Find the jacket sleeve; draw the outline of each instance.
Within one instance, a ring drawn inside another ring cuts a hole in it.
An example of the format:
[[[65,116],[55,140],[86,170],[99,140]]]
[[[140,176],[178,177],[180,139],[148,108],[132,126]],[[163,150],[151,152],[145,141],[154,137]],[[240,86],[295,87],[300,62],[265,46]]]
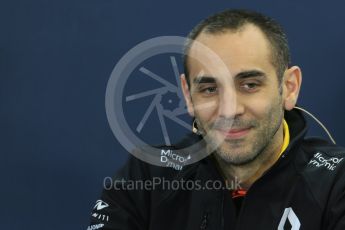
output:
[[[332,202],[332,206],[327,214],[328,214],[327,227],[326,229],[329,230],[344,230],[345,228],[345,192],[343,192],[338,199],[334,202]]]
[[[325,214],[326,218],[324,222],[324,227],[321,229],[334,230],[344,230],[345,228],[345,172],[345,167],[344,162],[339,168],[334,179],[334,183],[332,187],[332,190],[329,196],[327,207]]]
[[[149,191],[145,190],[142,186],[146,176],[145,168],[143,163],[131,156],[130,158],[123,168],[112,178],[107,178],[105,181],[103,191],[101,197],[96,202],[91,214],[91,222],[87,229],[88,230],[94,230],[98,229],[107,230],[137,230],[148,229],[148,215],[150,207],[149,200]]]

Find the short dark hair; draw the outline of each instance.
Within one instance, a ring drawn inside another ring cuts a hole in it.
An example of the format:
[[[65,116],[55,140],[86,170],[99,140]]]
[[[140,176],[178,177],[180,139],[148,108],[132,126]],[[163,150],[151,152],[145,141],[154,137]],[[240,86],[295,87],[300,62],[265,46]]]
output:
[[[288,45],[287,37],[281,26],[276,21],[269,17],[254,11],[234,9],[227,10],[214,14],[203,20],[193,28],[186,38],[188,38],[184,48],[183,57],[183,61],[184,69],[188,84],[189,84],[189,75],[187,63],[188,59],[188,54],[193,43],[200,33],[217,34],[226,33],[224,32],[232,31],[236,32],[245,26],[245,25],[252,24],[256,26],[264,33],[271,45],[271,59],[272,63],[275,68],[279,83],[281,83],[284,73],[290,62],[290,53]]]

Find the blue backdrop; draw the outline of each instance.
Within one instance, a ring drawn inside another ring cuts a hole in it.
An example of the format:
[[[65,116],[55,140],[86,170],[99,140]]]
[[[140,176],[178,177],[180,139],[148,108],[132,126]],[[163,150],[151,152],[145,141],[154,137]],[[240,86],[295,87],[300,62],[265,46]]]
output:
[[[296,0],[284,1],[270,0],[253,2],[252,0],[204,1],[173,1],[65,0],[55,1],[35,0],[0,0],[0,105],[1,207],[0,213],[1,229],[85,229],[88,223],[89,215],[95,201],[100,193],[104,177],[112,175],[126,159],[126,152],[115,138],[109,127],[105,111],[105,92],[108,79],[114,66],[127,51],[144,40],[163,35],[178,35],[183,36],[200,20],[210,14],[226,8],[246,8],[260,11],[277,19],[285,28],[288,35],[292,54],[292,62],[302,68],[304,78],[299,103],[312,112],[328,127],[339,144],[345,145],[343,116],[345,112],[343,100],[345,95],[343,88],[344,80],[343,67],[345,56],[345,15],[343,11],[345,5],[344,1],[304,1]],[[152,126],[149,133],[154,137],[161,137],[161,131],[158,126]],[[311,130],[312,135],[326,135],[313,123]],[[136,113],[142,107],[129,107],[130,113]],[[165,70],[162,64],[156,70],[164,75]],[[146,87],[154,83],[148,81],[141,87]]]

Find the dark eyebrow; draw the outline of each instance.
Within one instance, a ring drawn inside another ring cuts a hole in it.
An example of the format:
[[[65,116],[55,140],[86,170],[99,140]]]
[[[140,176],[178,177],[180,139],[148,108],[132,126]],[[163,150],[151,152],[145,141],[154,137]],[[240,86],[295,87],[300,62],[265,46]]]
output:
[[[239,73],[235,75],[235,79],[243,79],[255,77],[264,78],[266,78],[266,74],[264,72],[257,70],[251,70],[247,71],[244,71]],[[193,81],[194,84],[211,83],[215,83],[217,82],[215,77],[209,76],[197,76]]]
[[[251,70],[249,71],[245,71],[238,73],[235,77],[235,79],[244,79],[254,77],[266,78],[266,74],[264,72],[257,70]]]
[[[210,76],[199,76],[197,77],[193,80],[194,85],[195,84],[210,83],[216,83],[216,79],[214,77]]]

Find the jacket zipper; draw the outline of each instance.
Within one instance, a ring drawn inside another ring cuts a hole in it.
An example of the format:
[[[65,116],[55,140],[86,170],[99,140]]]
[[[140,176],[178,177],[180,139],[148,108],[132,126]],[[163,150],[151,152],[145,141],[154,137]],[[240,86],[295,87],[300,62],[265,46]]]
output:
[[[224,230],[225,230],[224,227],[224,205],[225,195],[223,190],[222,192],[221,207],[221,229]]]
[[[204,230],[207,229],[208,223],[208,217],[209,213],[207,212],[205,212],[203,216],[202,221],[200,227],[200,229]]]

